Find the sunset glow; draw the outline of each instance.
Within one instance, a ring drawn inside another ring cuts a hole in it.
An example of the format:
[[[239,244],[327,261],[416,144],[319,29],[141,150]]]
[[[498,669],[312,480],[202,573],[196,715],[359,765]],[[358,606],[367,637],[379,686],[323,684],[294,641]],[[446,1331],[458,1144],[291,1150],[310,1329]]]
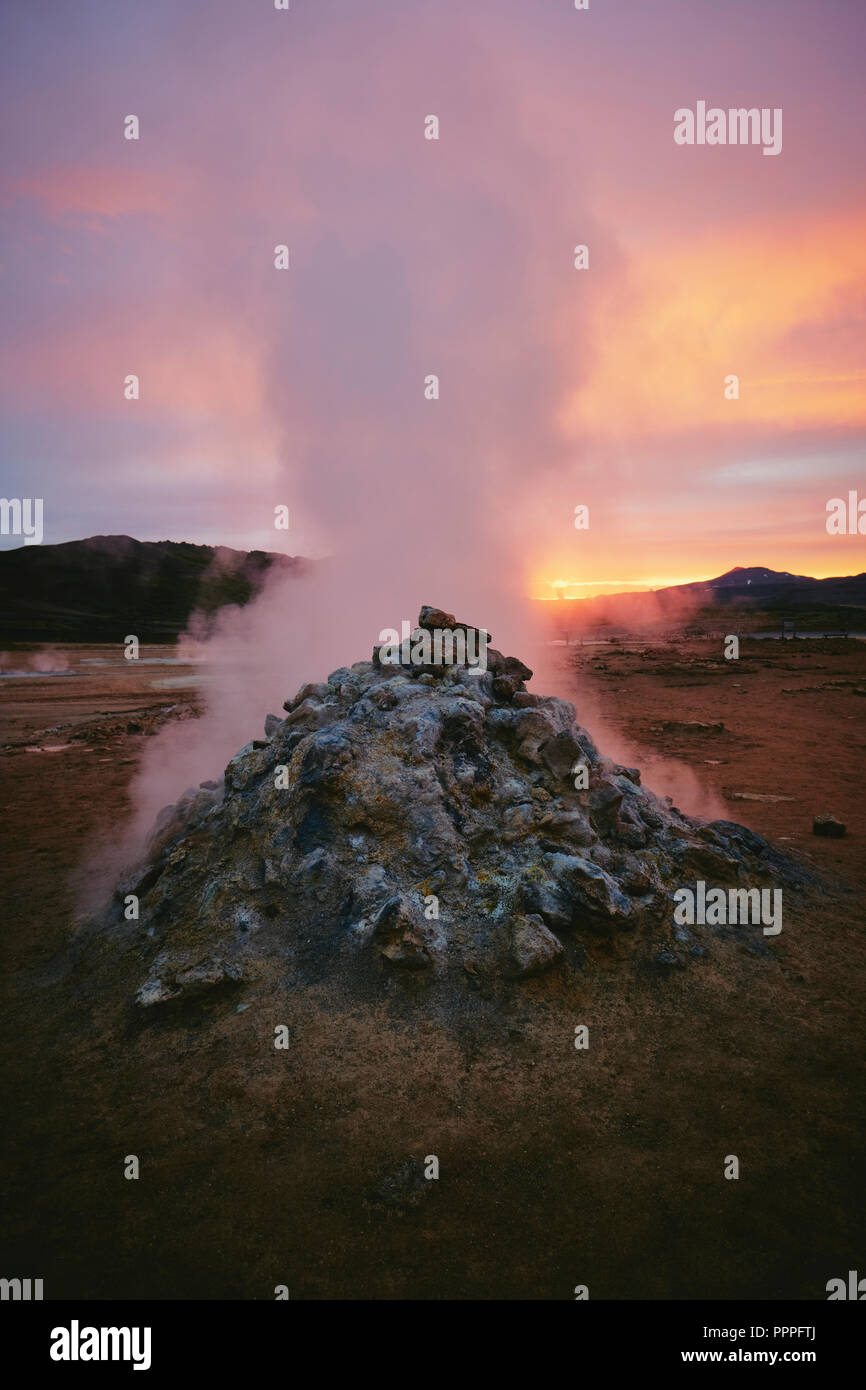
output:
[[[448,552],[469,557],[480,543],[537,598],[654,588],[755,563],[815,575],[866,569],[863,538],[826,535],[826,500],[866,483],[866,206],[857,174],[858,80],[842,81],[817,10],[790,29],[767,102],[785,107],[785,148],[772,160],[753,149],[679,148],[672,139],[672,113],[687,100],[682,74],[694,60],[721,100],[757,100],[747,56],[731,64],[727,12],[701,15],[673,0],[662,47],[650,8],[600,7],[587,46],[566,6],[539,12],[507,0],[494,22],[461,6],[465,56],[455,68],[451,33],[438,11],[371,4],[331,25],[313,6],[291,15],[293,42],[275,41],[271,24],[248,25],[234,5],[214,4],[194,71],[177,59],[180,22],[168,4],[150,6],[147,27],[104,31],[99,82],[73,15],[59,16],[52,45],[34,14],[16,14],[21,60],[4,93],[23,133],[0,186],[7,231],[0,265],[9,329],[0,352],[8,492],[44,495],[47,543],[101,531],[320,555],[342,552],[362,531],[418,534],[454,527]],[[139,142],[125,142],[118,126],[143,64],[162,77]],[[787,9],[775,1],[743,11],[757,45],[771,43]],[[412,124],[438,105],[446,115],[441,141],[426,143]],[[131,407],[121,392],[126,372],[140,374],[142,400]],[[274,279],[273,247],[291,244],[291,269]],[[274,533],[274,504],[292,508],[292,531]],[[434,371],[442,397],[426,402],[422,385]],[[575,243],[588,245],[588,269],[573,268]],[[214,102],[229,63],[232,100]],[[587,530],[572,527],[576,504],[590,509]]]

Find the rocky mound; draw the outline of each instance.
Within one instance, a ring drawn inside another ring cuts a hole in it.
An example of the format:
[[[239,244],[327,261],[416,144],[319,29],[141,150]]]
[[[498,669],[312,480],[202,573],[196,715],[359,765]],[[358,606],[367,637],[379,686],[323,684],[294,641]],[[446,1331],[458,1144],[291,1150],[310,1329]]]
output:
[[[485,671],[453,659],[412,661],[405,643],[394,665],[385,663],[378,647],[372,661],[337,670],[323,683],[304,685],[281,717],[267,716],[265,734],[236,753],[219,781],[206,782],[161,813],[152,837],[149,863],[119,888],[110,916],[112,927],[141,953],[144,971],[136,1000],[144,1009],[239,988],[259,975],[262,961],[278,961],[287,986],[344,970],[354,978],[387,975],[406,981],[495,989],[566,962],[579,965],[591,949],[642,949],[660,965],[681,965],[703,951],[700,928],[673,928],[672,894],[697,879],[719,885],[779,884],[791,871],[784,858],[753,832],[729,822],[699,823],[641,786],[640,774],[601,755],[568,702],[526,691],[529,667],[488,647]],[[442,626],[472,631],[440,611],[424,608],[415,638]],[[765,949],[759,928],[739,927],[760,951]]]

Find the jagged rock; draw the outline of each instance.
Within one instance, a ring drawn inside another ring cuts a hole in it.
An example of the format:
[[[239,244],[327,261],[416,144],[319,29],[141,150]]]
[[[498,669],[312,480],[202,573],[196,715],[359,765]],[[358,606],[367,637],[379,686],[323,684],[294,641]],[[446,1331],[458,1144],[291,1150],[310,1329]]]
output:
[[[166,973],[150,977],[138,990],[136,1000],[141,1007],[146,1008],[159,1004],[181,999],[193,999],[205,994],[216,986],[239,983],[243,977],[242,969],[213,956],[179,972],[173,972],[169,969]],[[161,963],[164,968],[167,963],[164,958]]]
[[[336,970],[377,981],[380,988],[444,987],[446,979],[505,985],[561,957],[559,933],[567,934],[569,951],[623,951],[671,921],[673,892],[698,877],[738,885],[782,882],[788,860],[758,835],[730,821],[701,824],[640,785],[640,774],[601,755],[568,702],[517,688],[532,676],[525,664],[490,648],[486,673],[456,663],[424,671],[366,661],[339,668],[324,682],[307,683],[285,705],[286,719],[267,716],[267,741],[252,740],[230,760],[224,778],[188,791],[159,816],[146,856],[119,889],[108,920],[144,961],[144,982],[137,995],[142,1008],[207,992],[219,1000],[221,985],[260,972],[268,961],[286,985]],[[426,632],[440,625],[466,628],[440,609],[424,608],[419,620]],[[137,893],[141,920],[124,922],[123,892]],[[589,768],[589,789],[576,790],[571,772],[576,761]]]

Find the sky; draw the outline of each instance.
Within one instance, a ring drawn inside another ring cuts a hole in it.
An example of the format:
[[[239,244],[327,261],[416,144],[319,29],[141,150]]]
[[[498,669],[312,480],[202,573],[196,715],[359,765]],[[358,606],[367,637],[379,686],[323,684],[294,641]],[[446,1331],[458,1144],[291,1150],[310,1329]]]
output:
[[[360,577],[372,554],[421,577],[449,574],[456,594],[473,569],[540,597],[601,592],[708,578],[740,564],[825,576],[866,570],[866,536],[827,534],[827,501],[866,488],[866,118],[862,81],[866,9],[858,0],[594,0],[581,12],[568,0],[298,0],[279,12],[270,0],[3,0],[0,287],[5,328],[0,347],[0,489],[5,497],[42,497],[45,544],[104,533],[343,557]],[[674,112],[707,106],[782,109],[782,151],[768,157],[759,145],[677,145]],[[275,507],[289,507],[289,531],[274,528]],[[140,399],[124,398],[127,375],[139,376]],[[126,116],[138,116],[139,139],[124,139]],[[274,267],[276,245],[289,247],[289,269]],[[588,247],[588,268],[575,269],[575,246]],[[439,377],[439,399],[424,397],[428,376]],[[575,529],[575,507],[588,508],[588,527]],[[435,114],[439,139],[424,138]]]

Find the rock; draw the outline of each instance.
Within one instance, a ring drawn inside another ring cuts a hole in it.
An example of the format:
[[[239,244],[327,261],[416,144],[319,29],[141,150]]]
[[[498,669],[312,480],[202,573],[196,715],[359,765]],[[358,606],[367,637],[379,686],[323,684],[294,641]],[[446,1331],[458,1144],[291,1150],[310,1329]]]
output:
[[[816,836],[840,838],[846,835],[846,824],[829,814],[822,814],[813,819],[813,832]]]
[[[332,694],[331,687],[326,683],[305,683],[300,689],[295,697],[284,702],[283,709],[290,712],[307,700],[322,701]]]
[[[586,924],[591,930],[627,927],[633,925],[634,910],[631,903],[606,871],[590,859],[561,853],[553,853],[544,855],[545,862],[554,879],[570,898],[575,907],[574,922]]]
[[[693,720],[689,721],[668,720],[663,722],[660,727],[662,733],[678,733],[692,735],[718,735],[726,731],[725,726],[723,722],[712,723]]]
[[[549,825],[551,832],[581,846],[591,845],[598,837],[581,811],[573,809],[571,810],[557,810],[552,813]]]
[[[136,995],[136,1002],[144,1009],[160,1003],[164,1003],[176,997],[179,992],[169,987],[159,977],[147,981],[140,987]]]
[[[511,954],[516,973],[523,978],[542,972],[554,964],[563,954],[562,944],[548,929],[539,916],[528,915],[517,919],[512,925]]]
[[[510,727],[518,740],[518,751],[521,757],[532,763],[540,765],[542,761],[540,754],[541,747],[550,741],[560,732],[558,712],[549,708],[549,702],[545,702],[535,708],[516,710]]]
[[[500,672],[505,676],[513,676],[524,682],[532,679],[533,671],[516,657],[505,657],[500,668]]]
[[[373,940],[377,950],[392,963],[412,971],[430,969],[434,963],[435,951],[435,935],[427,930],[429,925],[418,910],[402,895],[397,895],[387,901],[375,917],[373,925]]]
[[[736,879],[737,869],[737,861],[732,855],[706,844],[699,844],[689,848],[683,858],[684,865],[698,877],[721,881],[728,881]]]
[[[503,839],[507,842],[520,838],[535,825],[535,812],[531,802],[525,802],[508,808],[503,818]]]
[[[344,666],[336,670],[329,675],[327,679],[327,685],[333,690],[338,690],[350,681],[353,673],[351,669]]]
[[[723,789],[723,794],[727,800],[738,801],[746,801],[764,803],[793,802],[796,798],[787,796],[767,793],[755,793],[735,791]]]
[[[655,964],[662,968],[667,970],[674,969],[684,969],[684,964],[681,958],[672,950],[665,948],[660,950],[655,954],[654,959]]]
[[[280,727],[287,729],[304,722],[310,728],[322,727],[331,722],[338,712],[335,705],[321,703],[317,697],[307,697],[300,703],[291,707]]]
[[[146,1008],[183,998],[193,999],[212,990],[216,986],[239,983],[243,977],[242,968],[217,958],[209,958],[176,973],[171,971],[164,956],[162,962],[163,973],[158,976],[149,978],[138,990],[136,1000],[141,1007]]]
[[[176,975],[175,984],[180,992],[188,995],[200,993],[222,984],[236,984],[242,979],[242,972],[237,966],[226,964],[223,960],[212,958],[204,961]]]
[[[584,750],[577,736],[570,730],[565,730],[544,744],[540,749],[542,760],[555,778],[563,781],[570,776],[576,763],[585,761]]]
[[[640,786],[640,773],[601,755],[569,702],[524,691],[531,669],[490,647],[486,673],[453,663],[428,670],[363,662],[333,671],[327,682],[307,682],[285,706],[286,718],[266,717],[266,740],[251,740],[229,762],[224,776],[189,790],[160,813],[144,861],[131,868],[105,920],[106,938],[134,951],[142,1009],[207,994],[220,1006],[223,987],[242,978],[276,977],[292,989],[343,971],[341,987],[397,991],[466,989],[467,978],[486,1000],[511,977],[543,970],[563,953],[557,933],[571,932],[569,951],[607,951],[616,936],[615,956],[653,952],[647,937],[670,921],[673,892],[694,877],[732,885],[790,882],[789,860],[753,832],[726,820],[700,824]],[[466,629],[448,613],[425,606],[418,630]],[[137,893],[141,923],[125,922],[124,891]],[[578,761],[590,771],[588,789],[577,790],[571,772]]]
[[[437,629],[442,630],[449,629],[453,630],[456,625],[456,618],[443,610],[425,605],[420,610],[418,622],[419,627],[432,631]]]
[[[627,872],[621,881],[621,886],[624,892],[632,896],[642,896],[652,891],[653,884],[649,874],[642,870],[638,868]]]
[[[531,882],[524,884],[522,892],[523,906],[527,913],[541,918],[548,927],[559,931],[568,929],[572,924],[574,913],[573,903],[564,891],[553,882],[545,880],[540,882]]]
[[[492,686],[493,692],[497,699],[509,702],[522,687],[522,680],[515,675],[499,675],[493,678]]]
[[[609,819],[617,812],[622,803],[624,794],[621,789],[611,783],[606,783],[595,787],[589,793],[589,805],[593,818],[600,820]]]
[[[415,678],[427,674],[441,678],[459,669],[484,669],[482,643],[489,643],[490,635],[483,630],[461,622],[442,610],[424,606],[421,610],[418,628],[412,631],[407,639],[400,641],[396,650],[391,644],[379,643],[374,646],[372,655],[374,668],[381,670],[389,669],[403,672]],[[441,633],[441,642],[436,641]]]

